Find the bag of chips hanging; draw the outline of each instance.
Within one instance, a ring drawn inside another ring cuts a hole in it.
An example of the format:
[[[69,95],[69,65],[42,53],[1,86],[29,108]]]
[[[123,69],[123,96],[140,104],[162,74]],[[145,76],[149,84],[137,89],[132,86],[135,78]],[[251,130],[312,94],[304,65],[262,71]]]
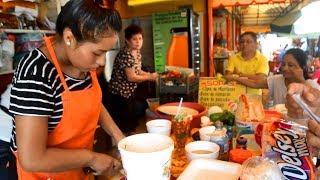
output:
[[[283,120],[283,121],[264,124],[263,130],[262,141],[262,155],[272,160],[277,164],[283,175],[286,179],[293,180],[316,180],[316,169],[311,159],[310,152],[307,145],[306,138],[306,127],[291,121],[287,121]]]

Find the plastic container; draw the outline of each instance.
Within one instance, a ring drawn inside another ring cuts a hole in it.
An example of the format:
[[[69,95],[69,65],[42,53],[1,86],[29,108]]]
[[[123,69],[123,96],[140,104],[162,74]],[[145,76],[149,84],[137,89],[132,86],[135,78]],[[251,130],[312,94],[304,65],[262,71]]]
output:
[[[120,152],[122,161],[123,167],[126,173],[127,180],[148,180],[152,179],[163,180],[169,180],[170,176],[171,155],[174,148],[174,144],[171,138],[167,136],[157,134],[146,133],[142,134],[138,134],[127,137],[121,140],[118,144],[118,148]]]
[[[266,158],[260,157],[252,157],[243,163],[242,168],[242,170],[240,178],[242,180],[283,180],[285,179],[282,174],[277,165],[273,162]]]
[[[170,120],[164,119],[156,119],[154,120],[149,121],[146,123],[147,131],[150,133],[160,134],[168,136],[170,136],[171,130],[171,124],[172,124]]]
[[[189,161],[196,159],[204,158],[205,159],[217,159],[219,155],[220,146],[215,143],[206,141],[193,141],[195,142],[188,143],[185,147]]]
[[[253,156],[252,152],[248,150],[242,149],[232,149],[229,153],[229,159],[232,163],[233,162],[241,164],[245,161]]]
[[[241,165],[236,163],[210,159],[197,159],[192,161],[178,178],[178,180],[200,180],[215,179],[220,180],[218,179],[229,180],[238,180],[241,172]]]
[[[220,155],[224,155],[223,156],[228,153],[229,149],[229,139],[226,133],[227,132],[226,128],[223,127],[223,123],[219,121],[218,120],[215,124],[216,130],[214,135],[210,137],[210,141],[215,143],[219,145],[220,147]]]
[[[200,140],[205,141],[210,141],[211,137],[211,136],[214,132],[216,129],[216,127],[214,126],[205,126],[207,127],[203,127],[199,129]]]
[[[158,107],[159,107],[160,103],[159,98],[150,98],[146,99],[146,100],[150,110],[154,112],[155,112]]]

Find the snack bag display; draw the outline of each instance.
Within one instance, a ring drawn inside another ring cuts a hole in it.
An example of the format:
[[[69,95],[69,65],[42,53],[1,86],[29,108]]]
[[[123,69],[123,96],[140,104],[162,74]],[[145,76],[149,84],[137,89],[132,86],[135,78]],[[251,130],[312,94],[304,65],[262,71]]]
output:
[[[264,124],[263,130],[262,141],[262,155],[274,161],[278,166],[285,178],[291,180],[316,180],[315,168],[311,159],[309,150],[306,141],[306,127],[290,121],[283,121]]]

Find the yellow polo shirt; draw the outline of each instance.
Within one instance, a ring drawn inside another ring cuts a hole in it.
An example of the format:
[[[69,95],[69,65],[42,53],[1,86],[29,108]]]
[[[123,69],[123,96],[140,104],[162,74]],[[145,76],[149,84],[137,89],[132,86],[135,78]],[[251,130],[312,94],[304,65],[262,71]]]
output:
[[[261,73],[268,75],[269,71],[269,67],[267,59],[261,53],[257,51],[255,55],[252,59],[248,60],[243,59],[241,52],[234,55],[229,58],[228,64],[225,70],[230,71],[232,74],[236,68],[240,73],[244,74],[253,75]],[[256,89],[247,87],[247,93],[250,94],[256,94],[260,95],[262,94],[262,90],[260,89]]]

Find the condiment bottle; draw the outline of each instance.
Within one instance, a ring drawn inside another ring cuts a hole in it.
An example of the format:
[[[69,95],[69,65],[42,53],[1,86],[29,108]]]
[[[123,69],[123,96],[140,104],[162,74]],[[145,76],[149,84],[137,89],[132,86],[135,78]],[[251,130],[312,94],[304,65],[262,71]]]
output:
[[[236,141],[236,148],[239,149],[247,149],[247,139],[244,137],[241,136],[237,138]]]
[[[216,121],[215,124],[216,129],[214,134],[216,135],[210,137],[210,141],[211,141],[219,145],[220,147],[220,159],[225,160],[229,159],[228,158],[229,144],[229,139],[226,133],[227,129],[223,127],[223,123],[220,121]]]

